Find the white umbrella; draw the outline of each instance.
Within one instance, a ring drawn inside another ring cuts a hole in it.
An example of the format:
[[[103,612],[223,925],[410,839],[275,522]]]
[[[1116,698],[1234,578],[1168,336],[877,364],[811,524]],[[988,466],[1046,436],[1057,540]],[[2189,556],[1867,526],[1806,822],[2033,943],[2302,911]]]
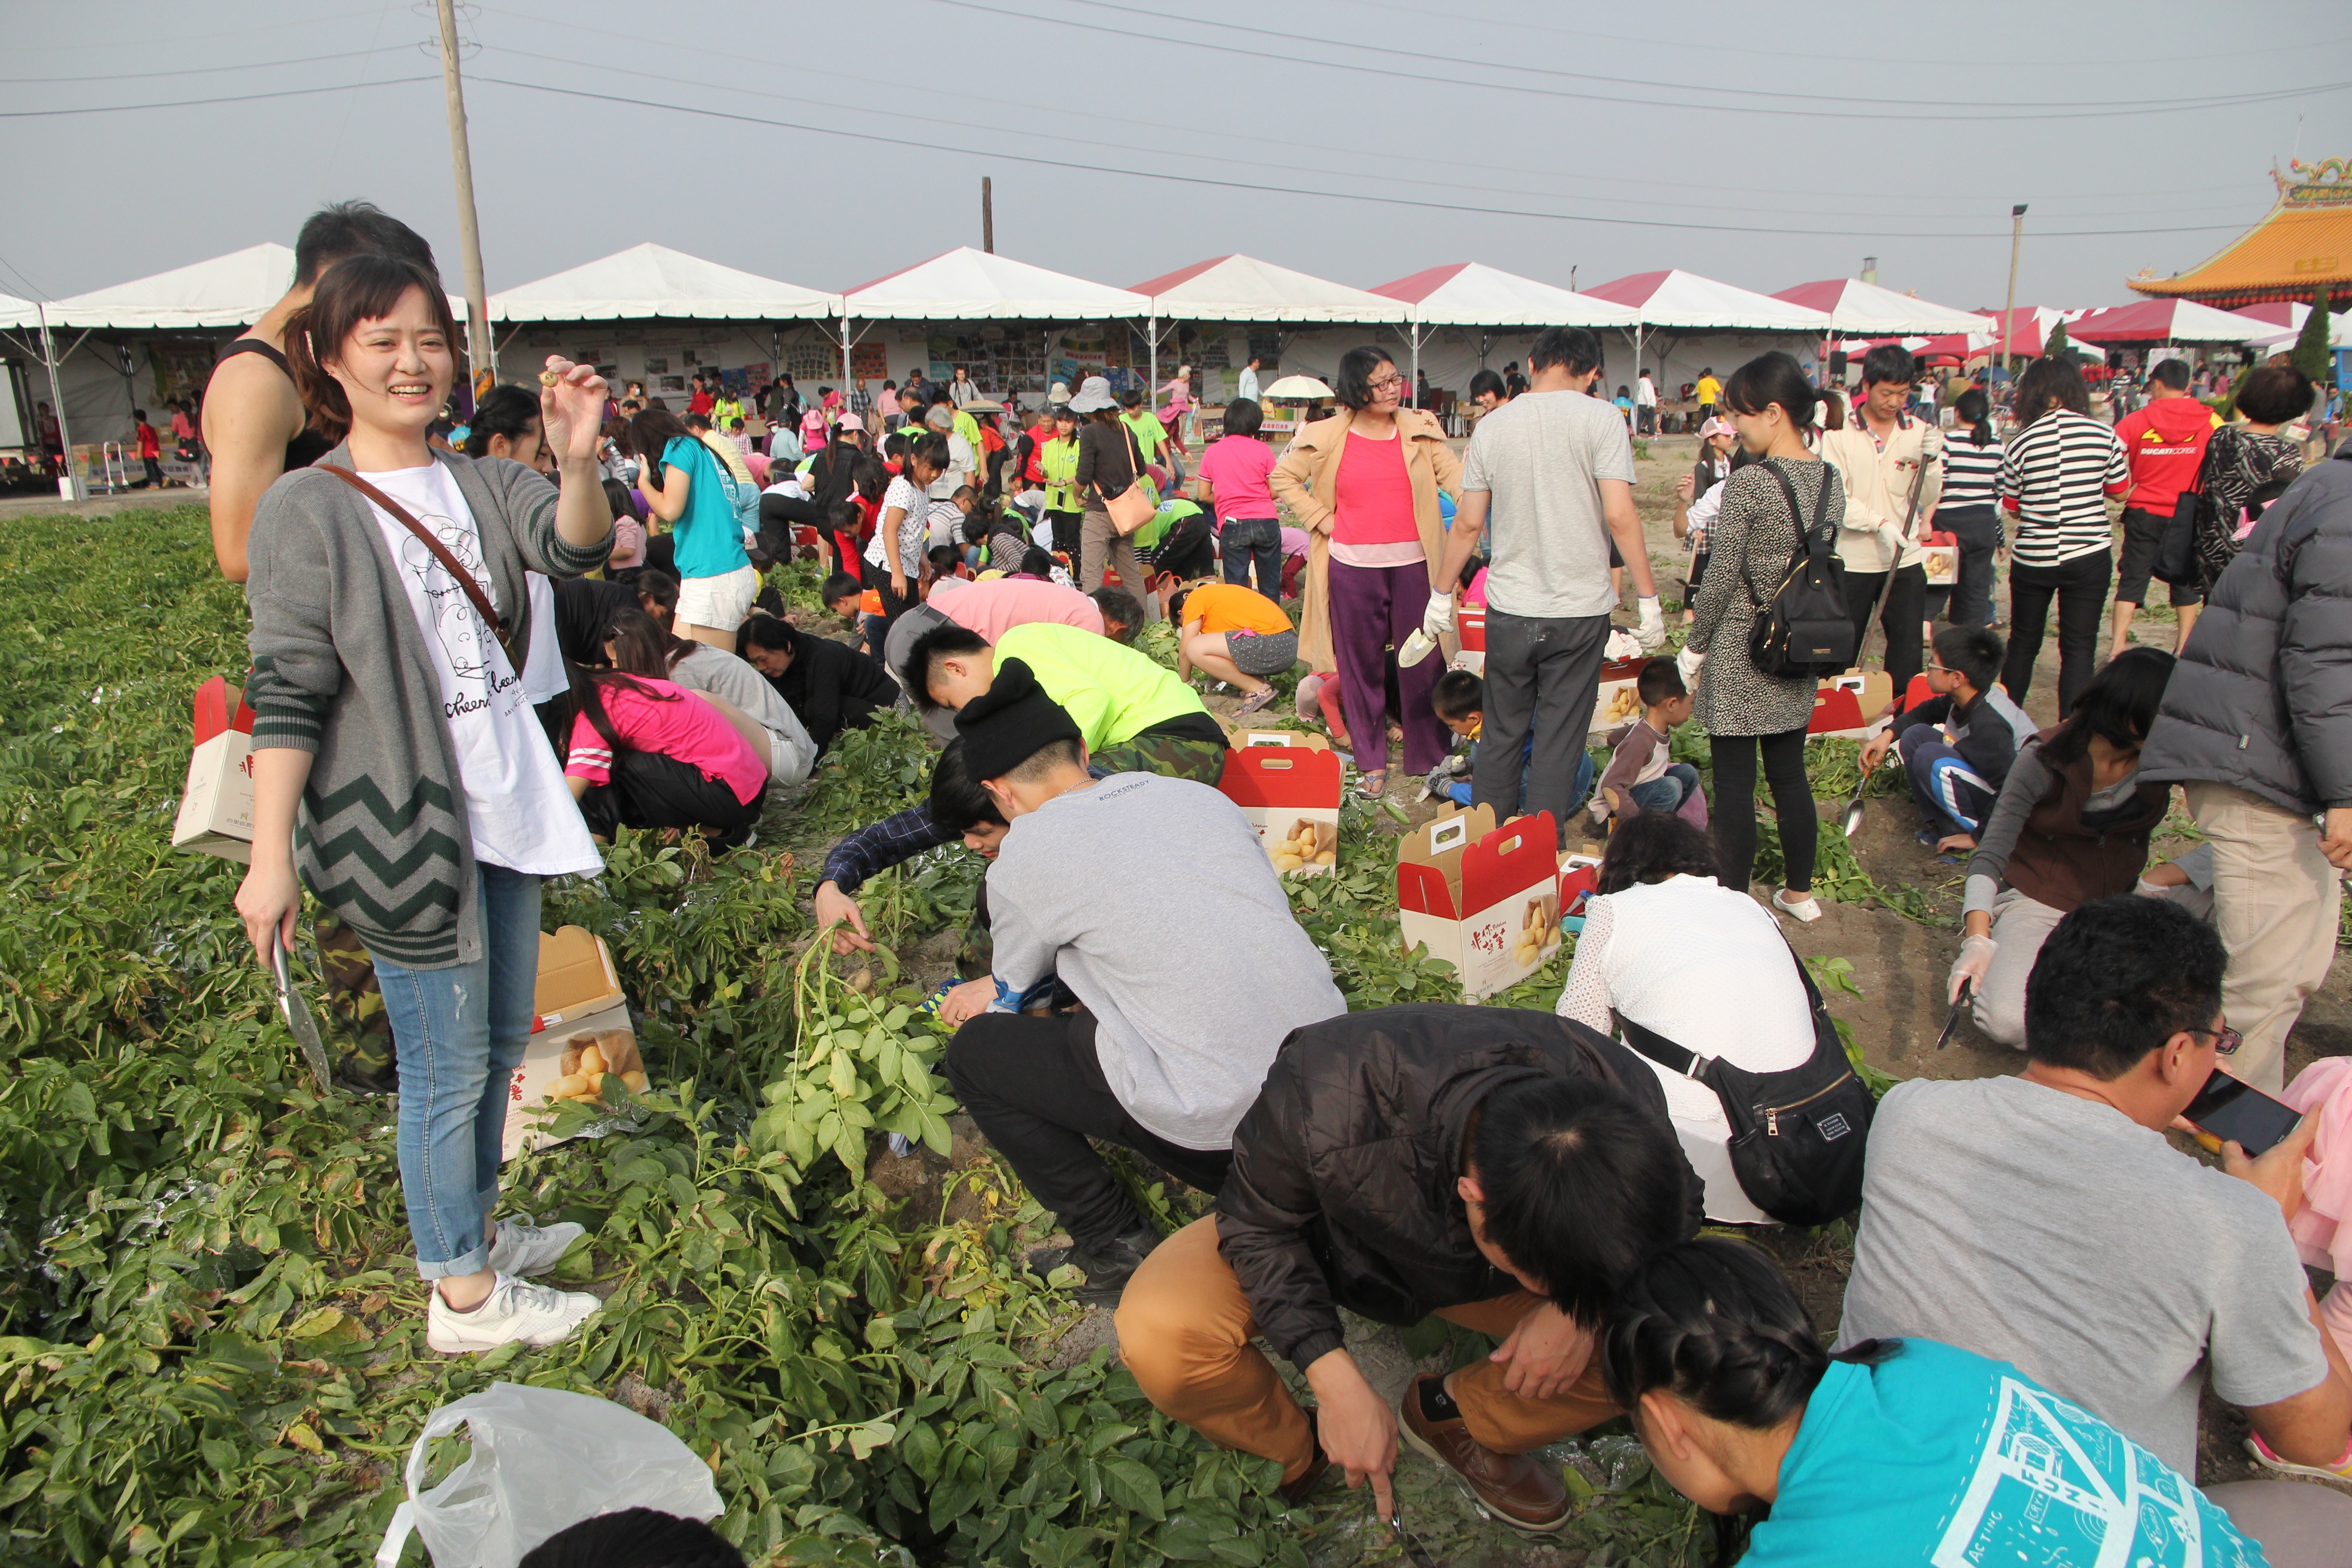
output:
[[[1280,378],[1265,389],[1263,395],[1265,400],[1303,401],[1334,397],[1332,390],[1318,378],[1302,374],[1295,374]]]

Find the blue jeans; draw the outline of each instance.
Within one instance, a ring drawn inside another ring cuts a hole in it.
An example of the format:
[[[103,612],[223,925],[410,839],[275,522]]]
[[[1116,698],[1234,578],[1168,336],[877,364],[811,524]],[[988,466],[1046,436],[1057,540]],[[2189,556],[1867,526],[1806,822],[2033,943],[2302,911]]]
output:
[[[1899,749],[1914,798],[1928,825],[1942,837],[1979,833],[1999,793],[1943,737],[1942,731],[1930,724],[1914,724],[1904,730]]]
[[[1589,752],[1579,752],[1573,796],[1568,810],[1572,814],[1590,798],[1596,778],[1596,769]],[[1448,786],[1448,797],[1455,804],[1466,808],[1474,803],[1473,783],[1469,778],[1452,781]],[[1529,766],[1524,761],[1518,793],[1518,804],[1523,809],[1528,790]],[[1531,738],[1523,748],[1523,760],[1531,753]],[[1475,770],[1477,747],[1474,742],[1471,759]],[[1516,810],[1503,814],[1507,816],[1519,814]]]
[[[1673,814],[1688,796],[1698,790],[1700,783],[1696,770],[1689,764],[1671,763],[1661,777],[1645,784],[1637,784],[1628,789],[1627,794],[1635,805],[1646,811]]]
[[[1279,604],[1283,562],[1278,520],[1234,518],[1224,521],[1219,534],[1223,581],[1247,586],[1253,563],[1256,570],[1256,592]]]
[[[488,1266],[486,1222],[497,1200],[503,1137],[514,1076],[531,1032],[538,966],[541,879],[478,863],[478,898],[485,952],[476,962],[440,969],[410,970],[378,956],[373,959],[395,1043],[400,1082],[397,1145],[402,1187],[420,1274],[427,1279],[476,1274]]]

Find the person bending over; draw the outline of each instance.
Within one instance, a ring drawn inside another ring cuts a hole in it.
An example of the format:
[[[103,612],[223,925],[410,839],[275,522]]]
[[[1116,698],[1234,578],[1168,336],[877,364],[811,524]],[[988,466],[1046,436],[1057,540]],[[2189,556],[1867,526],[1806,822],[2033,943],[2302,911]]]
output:
[[[1832,1356],[1822,1349],[1797,1294],[1766,1256],[1739,1242],[1710,1237],[1665,1248],[1644,1260],[1621,1286],[1607,1312],[1598,1356],[1611,1397],[1626,1407],[1647,1456],[1668,1483],[1715,1517],[1718,1563],[1845,1568],[1857,1563],[2031,1563],[2061,1568],[2190,1560],[2211,1568],[2245,1568],[2264,1559],[2217,1504],[2109,1425],[1998,1361],[1924,1339],[1862,1341]]]
[[[623,609],[614,614],[605,632],[615,668],[627,674],[667,680],[708,698],[763,758],[770,779],[775,784],[796,784],[807,779],[816,756],[816,746],[794,711],[752,666],[739,656],[666,632],[638,609]]]
[[[1167,618],[1181,628],[1178,674],[1186,678],[1193,666],[1246,693],[1232,717],[1238,722],[1271,705],[1280,694],[1263,678],[1289,671],[1297,663],[1297,634],[1288,616],[1274,600],[1238,584],[1206,583],[1178,589],[1168,601]]]
[[[1234,1129],[1256,1094],[1277,1047],[1289,1031],[1346,1012],[1324,956],[1296,921],[1279,880],[1240,807],[1206,784],[1132,771],[1094,777],[1079,724],[1051,699],[1022,659],[1007,658],[991,685],[961,705],[957,722],[967,767],[1012,826],[986,880],[997,1003],[960,1027],[945,1053],[944,1071],[984,1134],[1072,1237],[1067,1260],[1086,1274],[1087,1297],[1113,1300],[1159,1240],[1087,1141],[1096,1138],[1136,1151],[1186,1183],[1213,1194],[1225,1180]],[[1057,977],[1083,1005],[1075,1013],[1033,1016],[1005,1009],[1049,976]],[[1247,984],[1198,985],[1200,975],[1249,976]]]
[[[653,623],[647,618],[616,631],[606,644],[606,669],[572,666],[575,719],[564,770],[567,784],[592,833],[609,842],[619,826],[645,829],[700,829],[715,850],[731,849],[746,842],[763,805],[769,781],[768,762],[719,705],[668,680],[626,674],[625,666],[647,667],[665,658],[661,646],[650,642]],[[623,649],[623,641],[642,637],[648,645]]]
[[[1285,1499],[1302,1501],[1330,1465],[1343,1468],[1351,1487],[1371,1480],[1380,1518],[1390,1519],[1400,1414],[1375,1392],[1349,1350],[1342,1310],[1402,1327],[1433,1313],[1504,1342],[1493,1355],[1447,1374],[1417,1376],[1402,1402],[1406,1440],[1459,1474],[1490,1514],[1523,1532],[1557,1531],[1570,1512],[1559,1472],[1532,1451],[1617,1415],[1590,1353],[1611,1292],[1645,1253],[1693,1235],[1700,1223],[1699,1184],[1678,1148],[1655,1078],[1627,1048],[1575,1022],[1517,1009],[1413,1004],[1348,1014],[1297,1029],[1285,1043],[1233,1140],[1233,1166],[1213,1214],[1169,1237],[1136,1274],[1117,1315],[1122,1358],[1155,1406],[1218,1444],[1282,1462]],[[1260,1335],[1313,1387],[1318,1408],[1313,1424],[1252,1341]]]
[[[1864,746],[1860,761],[1865,776],[1895,747],[1924,822],[1917,839],[1939,851],[1973,848],[2020,751],[2036,731],[2032,721],[1997,683],[2005,650],[1999,634],[1979,626],[1952,626],[1935,635],[1926,677],[1937,696],[1909,710]]]
[[[861,657],[846,644],[801,631],[788,621],[756,610],[744,623],[740,635],[745,658],[802,724],[820,757],[844,730],[866,728],[876,712],[892,708],[899,694],[897,687],[871,659]],[[859,591],[853,582],[848,595],[853,608]]]
[[[1094,590],[1086,596],[1094,602],[1102,616],[1104,635],[1119,643],[1132,645],[1146,617],[1139,601],[1132,595],[1119,588],[1105,586]]]
[[[1019,658],[1050,698],[1077,722],[1095,767],[1101,773],[1149,772],[1214,785],[1222,776],[1228,742],[1191,686],[1142,653],[1074,627],[1048,623],[1014,626],[992,644],[961,625],[935,628],[918,640],[900,668],[901,679],[925,709],[961,709],[990,689],[1001,662]]]
[[[2303,1162],[2315,1122],[2254,1159],[2228,1143],[2219,1171],[2175,1151],[2163,1135],[2238,1043],[2221,1017],[2224,950],[2213,930],[2168,901],[2124,895],[2084,904],[2061,921],[2042,946],[2027,989],[2027,1068],[2022,1075],[1957,1083],[1911,1079],[1888,1092],[1872,1126],[1853,1268],[1844,1299],[1842,1340],[1916,1334],[2011,1362],[2061,1396],[2086,1408],[2183,1474],[2195,1473],[2200,1393],[2209,1373],[2217,1396],[2243,1409],[2270,1451],[2297,1465],[2343,1468],[2352,1431],[2352,1378],[2317,1315],[2286,1221],[2300,1204]]]
[[[1104,614],[1089,595],[1056,583],[1002,578],[982,583],[944,576],[934,582],[928,600],[910,608],[892,625],[882,649],[885,667],[897,678],[919,638],[929,632],[947,625],[961,626],[992,644],[1016,626],[1052,623],[1098,634],[1105,632]],[[952,712],[926,710],[926,724],[941,742],[953,737]]]

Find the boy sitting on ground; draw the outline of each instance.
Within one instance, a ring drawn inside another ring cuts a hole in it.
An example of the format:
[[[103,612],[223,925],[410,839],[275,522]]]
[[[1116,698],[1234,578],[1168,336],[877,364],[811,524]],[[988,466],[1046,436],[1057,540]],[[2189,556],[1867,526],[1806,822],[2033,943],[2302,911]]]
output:
[[[1278,693],[1263,677],[1288,671],[1297,664],[1297,635],[1286,614],[1271,598],[1235,584],[1202,583],[1179,589],[1169,600],[1168,619],[1180,628],[1179,676],[1188,677],[1193,665],[1246,694],[1233,716],[1236,722],[1258,712],[1276,700]]]
[[[1003,662],[1016,658],[1025,663],[1046,695],[1077,723],[1095,764],[1101,773],[1149,772],[1214,785],[1222,776],[1229,742],[1191,686],[1149,657],[1097,634],[1057,624],[1035,623],[1013,626],[992,644],[960,624],[935,627],[919,638],[900,667],[901,680],[928,714],[941,709],[961,710],[990,689]]]
[[[1095,777],[1078,723],[1051,699],[1022,658],[1005,658],[990,686],[961,701],[957,723],[967,768],[1011,826],[985,882],[997,1004],[957,1030],[945,1053],[944,1071],[983,1133],[1073,1238],[1067,1256],[1035,1258],[1042,1273],[1066,1259],[1087,1274],[1086,1298],[1112,1300],[1159,1240],[1089,1142],[1091,1137],[1136,1151],[1182,1181],[1213,1194],[1227,1174],[1234,1128],[1256,1095],[1278,1045],[1295,1029],[1346,1012],[1325,958],[1297,922],[1277,876],[1239,806],[1206,784],[1134,772]],[[1052,975],[1084,1004],[1078,1012],[1033,1016],[1003,1008]],[[1248,975],[1248,984],[1197,985],[1202,974]]]
[[[1596,823],[1613,816],[1623,818],[1645,811],[1683,814],[1704,827],[1707,817],[1699,776],[1695,767],[1671,760],[1671,731],[1690,717],[1694,704],[1674,658],[1646,660],[1636,680],[1636,692],[1643,707],[1643,716],[1608,734],[1612,760],[1601,775],[1590,806]]]
[[[1529,1010],[1412,1004],[1332,1016],[1295,1030],[1232,1139],[1232,1167],[1214,1212],[1162,1242],[1129,1283],[1117,1319],[1121,1358],[1156,1407],[1216,1443],[1281,1462],[1285,1500],[1301,1502],[1330,1466],[1344,1468],[1350,1486],[1371,1480],[1380,1518],[1390,1519],[1400,1412],[1375,1392],[1348,1349],[1343,1310],[1403,1327],[1432,1314],[1504,1342],[1497,1351],[1446,1375],[1420,1374],[1403,1394],[1402,1424],[1414,1448],[1454,1469],[1491,1515],[1524,1533],[1557,1531],[1570,1514],[1559,1471],[1532,1451],[1618,1415],[1591,1348],[1614,1287],[1647,1253],[1694,1235],[1701,1222],[1700,1186],[1672,1131],[1658,1079],[1625,1047],[1580,1024]],[[1303,1371],[1319,1406],[1312,1424],[1253,1339]]]
[[[1952,625],[1935,635],[1925,679],[1938,695],[1905,713],[1862,749],[1861,765],[1865,777],[1894,746],[1903,763],[1914,797],[1927,823],[1916,837],[1939,852],[1972,849],[2021,745],[2035,735],[2037,727],[1997,683],[2005,652],[2001,637],[1986,626]]]
[[[1887,1092],[1870,1129],[1861,1215],[1840,1342],[1899,1336],[1937,1340],[2003,1361],[2115,1426],[2185,1477],[2197,1472],[2200,1393],[2209,1373],[2217,1396],[2244,1409],[2269,1452],[2290,1464],[2352,1479],[2352,1376],[2320,1320],[2286,1221],[2301,1205],[2304,1155],[2318,1126],[2314,1118],[2259,1158],[2227,1143],[2220,1171],[2174,1150],[2164,1135],[2238,1042],[2221,1016],[2225,950],[2215,931],[2168,900],[2126,895],[2086,902],[2066,915],[2046,938],[2027,984],[2025,1072],[1971,1081],[1907,1080]]]
[[[864,588],[858,579],[845,572],[835,572],[826,578],[820,590],[821,598],[827,611],[838,618],[853,632],[859,631],[860,602]]]
[[[1440,678],[1433,692],[1433,706],[1438,717],[1455,736],[1470,742],[1466,749],[1449,757],[1429,774],[1424,795],[1441,796],[1466,809],[1472,803],[1472,777],[1482,740],[1484,688],[1481,678],[1465,670],[1449,670]],[[1589,753],[1580,752],[1571,810],[1584,803],[1593,787],[1594,767]],[[1532,753],[1532,731],[1522,745],[1522,764],[1517,796],[1509,815],[1517,815],[1524,807]]]

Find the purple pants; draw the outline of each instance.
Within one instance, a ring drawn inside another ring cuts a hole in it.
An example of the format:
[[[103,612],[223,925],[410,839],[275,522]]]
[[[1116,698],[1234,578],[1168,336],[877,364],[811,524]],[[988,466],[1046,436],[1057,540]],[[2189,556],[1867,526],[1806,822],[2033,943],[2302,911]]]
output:
[[[1401,647],[1422,624],[1430,595],[1428,567],[1423,563],[1387,568],[1353,567],[1333,559],[1328,564],[1330,630],[1349,726],[1355,740],[1354,762],[1360,772],[1383,769],[1388,765],[1386,678],[1391,645]],[[1403,731],[1402,766],[1408,773],[1425,773],[1445,758],[1453,739],[1433,709],[1433,690],[1446,665],[1434,653],[1415,666],[1398,669],[1398,688],[1403,711],[1395,715]]]

